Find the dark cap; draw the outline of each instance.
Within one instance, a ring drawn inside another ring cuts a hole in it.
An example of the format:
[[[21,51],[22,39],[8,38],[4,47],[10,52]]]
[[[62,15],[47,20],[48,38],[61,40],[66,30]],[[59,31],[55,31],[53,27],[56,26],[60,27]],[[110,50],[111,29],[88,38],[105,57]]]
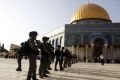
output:
[[[65,49],[63,46],[62,49]]]
[[[21,43],[20,45],[24,45],[26,43],[22,42]]]
[[[49,39],[50,38],[45,36],[41,39],[44,41],[48,41]]]
[[[59,48],[62,46],[60,45],[56,46]]]
[[[36,36],[39,34],[35,31],[31,31],[30,33],[29,31],[29,37]]]

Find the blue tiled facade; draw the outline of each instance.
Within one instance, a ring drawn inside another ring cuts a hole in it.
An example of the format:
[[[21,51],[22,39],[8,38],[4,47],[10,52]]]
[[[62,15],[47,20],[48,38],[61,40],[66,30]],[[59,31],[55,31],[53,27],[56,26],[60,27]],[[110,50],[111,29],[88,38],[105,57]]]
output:
[[[106,44],[107,43],[109,45],[120,45],[120,23],[106,23],[104,24],[66,24],[65,27],[65,46],[76,45],[86,45],[86,44],[88,45],[92,43],[93,43],[96,38],[102,38]]]

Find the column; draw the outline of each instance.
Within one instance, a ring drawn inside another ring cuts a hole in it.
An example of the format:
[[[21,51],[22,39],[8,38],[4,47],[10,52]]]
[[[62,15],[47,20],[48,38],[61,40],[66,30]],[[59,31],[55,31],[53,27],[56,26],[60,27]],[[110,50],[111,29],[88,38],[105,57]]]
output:
[[[105,49],[104,54],[103,54],[105,58],[105,62],[107,62],[108,55],[107,54],[107,48],[108,44],[106,42],[104,45]]]
[[[61,45],[60,42],[60,38],[58,36],[57,40],[58,38],[58,43],[57,41],[58,44],[56,45]]]
[[[114,63],[113,51],[113,45],[110,46],[111,50],[111,63]]]
[[[72,45],[72,55],[74,52],[74,45]]]
[[[93,53],[94,49],[93,51],[94,47],[94,43],[91,43],[91,61],[94,62],[93,55]]]
[[[86,62],[88,62],[88,45],[86,45]]]
[[[79,53],[79,45],[77,45],[77,59],[78,61]]]

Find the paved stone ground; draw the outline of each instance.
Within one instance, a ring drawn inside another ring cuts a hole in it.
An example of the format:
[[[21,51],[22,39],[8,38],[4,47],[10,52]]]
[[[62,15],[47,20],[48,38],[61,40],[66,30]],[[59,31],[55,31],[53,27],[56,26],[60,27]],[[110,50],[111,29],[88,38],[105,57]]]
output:
[[[103,66],[98,63],[84,63],[78,62],[80,63],[73,64],[72,67],[68,68],[63,71],[53,71],[55,70],[49,71],[52,73],[48,75],[51,77],[47,78],[45,78],[41,79],[37,74],[37,78],[39,78],[39,79],[40,80],[120,80],[120,64],[106,64]],[[23,70],[24,71],[20,72],[15,71],[15,70],[17,66],[16,60],[14,59],[6,59],[0,58],[0,80],[26,80],[27,73],[28,69],[28,60],[23,60],[22,62],[23,64],[22,63]],[[39,68],[39,59],[37,62],[37,64]],[[53,70],[54,68],[54,63],[52,66]],[[36,73],[38,74],[38,72]]]

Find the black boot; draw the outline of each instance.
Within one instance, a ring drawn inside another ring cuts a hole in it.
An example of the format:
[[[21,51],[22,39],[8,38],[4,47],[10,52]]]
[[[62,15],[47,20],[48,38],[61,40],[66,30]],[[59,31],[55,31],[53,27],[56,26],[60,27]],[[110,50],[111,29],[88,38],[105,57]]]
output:
[[[57,71],[59,70],[55,68],[55,71]]]
[[[31,76],[27,76],[27,80],[31,80]]]
[[[60,70],[61,71],[65,70],[61,67]]]
[[[42,75],[41,71],[39,71],[39,77],[42,78],[43,78],[43,73]]]
[[[40,74],[40,78],[43,78],[42,74],[41,76]]]
[[[36,78],[37,77],[33,75],[32,79],[35,80],[40,80]]]
[[[43,78],[43,75],[39,75],[40,78]]]
[[[50,67],[48,67],[48,70],[52,70],[52,68]]]
[[[17,71],[21,71],[23,70],[19,67],[15,70]]]
[[[47,69],[46,72],[47,74],[51,74],[50,73]]]
[[[44,74],[42,75],[45,77],[50,77],[48,75]]]

